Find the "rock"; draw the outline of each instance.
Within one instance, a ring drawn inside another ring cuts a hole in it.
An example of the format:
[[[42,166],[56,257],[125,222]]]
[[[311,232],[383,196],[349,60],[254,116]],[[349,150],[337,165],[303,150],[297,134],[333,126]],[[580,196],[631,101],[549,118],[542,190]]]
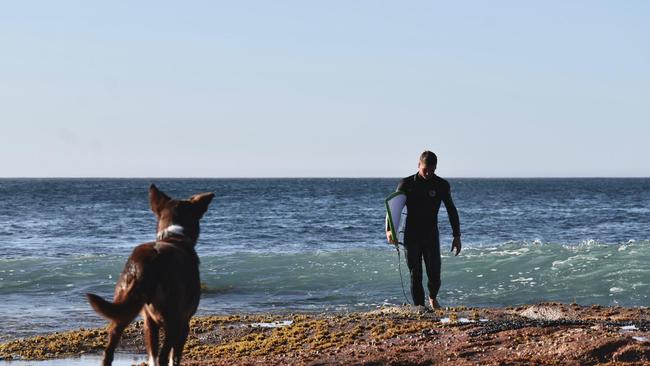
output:
[[[523,310],[516,313],[519,314],[517,315],[531,319],[548,320],[552,320],[569,319],[569,315],[560,307],[552,305],[533,305]]]

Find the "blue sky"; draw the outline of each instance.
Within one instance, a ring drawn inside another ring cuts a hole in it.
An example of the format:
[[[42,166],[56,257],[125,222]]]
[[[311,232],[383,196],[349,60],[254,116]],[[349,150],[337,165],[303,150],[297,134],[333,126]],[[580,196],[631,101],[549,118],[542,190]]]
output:
[[[428,148],[439,155],[438,175],[449,177],[650,176],[648,145],[650,130],[650,1],[455,1],[451,2],[309,1],[150,2],[22,1],[0,4],[0,119],[3,141],[0,147],[3,177],[278,177],[398,177],[414,173],[420,152]]]

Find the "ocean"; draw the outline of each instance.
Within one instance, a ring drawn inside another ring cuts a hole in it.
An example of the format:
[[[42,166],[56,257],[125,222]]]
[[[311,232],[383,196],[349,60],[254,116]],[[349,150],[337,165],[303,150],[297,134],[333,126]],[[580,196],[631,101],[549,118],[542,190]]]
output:
[[[196,248],[201,260],[201,278],[205,285],[198,314],[219,314],[273,312],[341,312],[373,309],[385,305],[405,303],[399,272],[400,267],[408,297],[408,273],[403,256],[400,266],[396,250],[385,242],[383,199],[397,188],[398,179],[0,179],[0,341],[49,332],[106,325],[88,306],[83,293],[92,292],[109,298],[126,259],[136,245],[155,239],[155,219],[148,206],[148,187],[152,183],[175,198],[185,198],[197,192],[212,191],[217,195],[202,221],[201,236]],[[450,256],[451,230],[443,205],[439,218],[443,259],[442,287],[438,298],[443,306],[508,306],[545,301],[556,301],[606,305],[649,306],[650,281],[650,178],[612,179],[451,179],[452,194],[461,218],[463,250],[459,257]]]

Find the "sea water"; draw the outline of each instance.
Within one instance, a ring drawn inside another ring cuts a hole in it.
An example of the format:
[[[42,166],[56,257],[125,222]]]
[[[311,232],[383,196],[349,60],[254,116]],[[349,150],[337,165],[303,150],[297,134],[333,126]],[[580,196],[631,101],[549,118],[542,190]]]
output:
[[[388,304],[405,304],[398,269],[402,270],[408,296],[408,273],[403,257],[400,265],[395,248],[386,244],[384,228],[384,198],[396,188],[399,179],[155,179],[0,179],[0,341],[47,332],[105,325],[105,321],[91,310],[83,294],[90,292],[109,298],[126,259],[136,245],[155,239],[156,221],[148,206],[148,186],[153,183],[173,197],[184,198],[198,192],[211,191],[217,194],[201,223],[201,236],[196,248],[201,260],[201,281],[205,284],[198,314],[230,314],[244,312],[330,312],[367,310]],[[443,306],[504,306],[546,301],[576,302],[582,304],[649,306],[650,281],[650,178],[630,179],[450,179],[453,198],[460,214],[463,250],[458,258],[450,254],[451,230],[443,205],[439,218],[443,264],[442,287],[438,298]]]

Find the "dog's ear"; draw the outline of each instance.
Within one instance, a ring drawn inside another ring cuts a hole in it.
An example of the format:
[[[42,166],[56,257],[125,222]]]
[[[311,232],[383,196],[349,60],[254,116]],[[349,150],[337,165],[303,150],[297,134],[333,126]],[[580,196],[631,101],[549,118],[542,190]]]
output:
[[[192,196],[189,200],[194,206],[199,218],[201,218],[206,211],[215,194],[211,192],[201,193]]]
[[[171,198],[161,191],[152,183],[149,189],[149,196],[150,206],[153,212],[158,216],[165,204],[171,200]]]

